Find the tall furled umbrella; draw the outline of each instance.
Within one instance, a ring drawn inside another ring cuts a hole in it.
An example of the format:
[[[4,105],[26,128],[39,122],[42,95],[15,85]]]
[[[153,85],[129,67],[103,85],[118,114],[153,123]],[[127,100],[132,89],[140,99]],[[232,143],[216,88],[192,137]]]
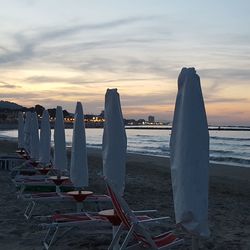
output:
[[[23,114],[22,112],[18,112],[18,147],[19,149],[23,149],[25,147],[24,142],[24,123]]]
[[[55,169],[57,169],[60,175],[64,170],[68,169],[67,168],[67,161],[66,146],[65,137],[64,120],[62,108],[61,106],[57,106],[56,111],[56,119],[54,131],[54,165]]]
[[[27,112],[26,112],[25,116],[24,133],[24,146],[26,151],[30,154],[30,141],[31,125],[31,112],[29,111]]]
[[[83,110],[81,102],[77,102],[75,113],[75,114],[72,143],[71,163],[70,174],[70,178],[74,186],[75,187],[80,189],[84,187],[88,186],[88,171],[87,154],[86,143],[85,128]]]
[[[39,160],[39,130],[37,114],[36,112],[32,113],[31,114],[31,126],[30,143],[31,147],[30,148],[30,154],[31,158],[35,160]]]
[[[48,110],[44,110],[43,113],[41,121],[40,137],[39,154],[39,161],[44,164],[49,164],[51,159],[50,155],[51,147],[51,131],[49,119],[49,115]]]
[[[200,84],[200,79],[194,68],[183,68],[178,78],[178,92],[176,100],[172,132],[170,142],[171,173],[174,201],[175,215],[177,224],[181,224],[184,228],[194,236],[201,237],[209,237],[208,218],[208,190],[209,168],[209,138],[208,127],[202,92]],[[193,237],[193,249],[197,249],[198,242],[196,237]]]
[[[122,196],[124,191],[125,185],[125,175],[126,161],[127,139],[124,124],[119,95],[116,89],[107,89],[105,97],[105,109],[104,114],[105,120],[104,127],[102,148],[103,164],[103,174],[114,183],[118,191]]]

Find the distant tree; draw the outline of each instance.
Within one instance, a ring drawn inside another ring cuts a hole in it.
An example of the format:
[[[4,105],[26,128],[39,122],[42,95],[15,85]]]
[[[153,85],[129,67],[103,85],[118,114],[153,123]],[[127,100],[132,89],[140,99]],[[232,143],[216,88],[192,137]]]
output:
[[[34,112],[35,110],[35,108],[33,107],[31,107],[27,109],[27,111]]]
[[[99,116],[99,117],[104,119],[104,110],[102,110]]]
[[[90,114],[85,114],[84,117],[84,119],[90,120],[93,119],[94,115]]]
[[[48,109],[49,115],[50,117],[54,119],[56,116],[56,108],[52,108],[54,109]],[[70,113],[66,110],[63,110],[63,114],[64,118],[71,118],[72,117]]]
[[[49,115],[51,118],[55,118],[56,116],[56,109],[54,108],[52,109],[48,109]]]
[[[70,114],[67,110],[63,110],[63,114],[64,118],[68,118],[72,116]]]
[[[35,111],[37,114],[38,115],[42,116],[43,112],[45,109],[44,107],[38,104],[36,105],[35,106]]]

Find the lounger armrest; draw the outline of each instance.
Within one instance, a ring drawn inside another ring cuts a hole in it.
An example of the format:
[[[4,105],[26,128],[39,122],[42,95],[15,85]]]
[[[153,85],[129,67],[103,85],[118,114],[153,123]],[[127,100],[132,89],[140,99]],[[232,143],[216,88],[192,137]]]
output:
[[[135,211],[133,210],[132,212],[137,215],[138,214],[152,213],[157,212],[157,210],[141,210]]]
[[[161,217],[149,219],[138,221],[138,223],[142,223],[153,222],[161,220],[168,220],[171,218],[168,216],[164,217]]]

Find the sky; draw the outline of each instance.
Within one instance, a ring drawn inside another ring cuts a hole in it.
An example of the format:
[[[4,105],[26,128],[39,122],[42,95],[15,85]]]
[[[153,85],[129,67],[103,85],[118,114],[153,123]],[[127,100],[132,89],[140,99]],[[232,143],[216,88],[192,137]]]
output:
[[[177,89],[177,79],[182,67],[195,67],[201,79],[201,83],[209,124],[218,125],[250,125],[250,0],[202,0],[177,0],[173,1],[161,0],[21,0],[0,0],[1,7],[0,12],[0,99],[14,102],[29,107],[39,103],[48,109],[59,105],[71,112],[75,110],[76,100],[83,103],[85,113],[99,114],[104,106],[104,97],[107,88],[117,88],[120,95],[124,118],[145,118],[152,114],[157,120],[172,121]]]

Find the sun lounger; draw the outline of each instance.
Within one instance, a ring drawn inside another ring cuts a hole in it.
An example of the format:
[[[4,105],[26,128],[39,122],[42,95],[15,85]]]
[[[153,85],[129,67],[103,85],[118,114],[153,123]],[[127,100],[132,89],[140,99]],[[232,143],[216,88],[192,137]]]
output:
[[[40,175],[45,176],[49,173],[53,173],[55,170],[53,169],[51,164],[44,165],[39,162],[30,160],[26,160],[19,165],[16,165],[11,171],[11,177],[14,178],[21,178],[18,176],[27,176]]]
[[[111,225],[107,219],[101,216],[100,216],[96,213],[89,213],[83,212],[85,213],[63,214],[56,214],[46,217],[51,221],[48,223],[43,223],[38,226],[43,229],[48,229],[44,238],[42,242],[45,249],[48,250],[52,244],[57,234],[59,229],[67,227],[69,230],[73,227],[80,227],[87,230],[84,232],[90,234],[96,233],[94,234],[103,233],[111,233]]]
[[[59,228],[68,228],[68,230],[74,227],[81,227],[82,229],[86,229],[85,233],[92,234],[100,234],[107,233],[112,234],[112,223],[110,223],[109,219],[104,216],[100,216],[99,213],[93,212],[82,212],[82,213],[56,214],[44,217],[41,218],[46,218],[50,222],[42,223],[38,226],[43,229],[48,229],[44,238],[43,243],[45,249],[49,249],[53,242],[58,232]],[[139,221],[148,220],[152,217],[143,214],[136,217]],[[139,211],[139,214],[143,212]]]
[[[60,201],[65,202],[72,202],[76,203],[75,199],[71,196],[66,193],[48,192],[42,192],[44,193],[23,194],[22,197],[23,200],[28,201],[28,203],[25,210],[24,215],[27,220],[30,219],[33,214],[35,208],[38,202],[56,202]],[[92,195],[85,197],[87,198],[83,201],[88,203],[90,202],[95,204],[97,208],[97,210],[100,210],[100,203],[104,203],[111,202],[111,201],[110,197],[106,195],[92,194]]]
[[[50,179],[51,176],[41,175],[25,176],[21,176],[21,175],[14,178],[12,180],[14,184],[18,190],[17,193],[17,197],[22,199],[22,195],[26,193],[23,192],[28,189],[30,190],[32,189],[39,190],[39,192],[43,191],[41,189],[48,192],[53,192],[56,190],[58,193],[62,191],[68,191],[73,189],[73,186],[69,178],[65,178],[60,184],[55,184],[55,180]]]
[[[18,156],[15,154],[9,154],[5,155],[1,155],[0,158],[0,169],[7,170],[11,171],[13,169],[18,165],[22,163],[23,160]]]
[[[115,188],[112,183],[105,178],[109,195],[110,195],[115,210],[121,221],[121,223],[109,247],[110,250],[115,246],[119,246],[120,237],[124,232],[124,230],[127,231],[126,237],[122,243],[120,249],[139,249],[143,248],[154,249],[168,249],[174,246],[179,245],[183,243],[183,239],[178,238],[170,231],[164,233],[157,236],[152,236],[145,226],[146,223],[158,221],[168,219],[169,217],[156,218],[140,221],[135,215],[126,202],[115,190]]]

